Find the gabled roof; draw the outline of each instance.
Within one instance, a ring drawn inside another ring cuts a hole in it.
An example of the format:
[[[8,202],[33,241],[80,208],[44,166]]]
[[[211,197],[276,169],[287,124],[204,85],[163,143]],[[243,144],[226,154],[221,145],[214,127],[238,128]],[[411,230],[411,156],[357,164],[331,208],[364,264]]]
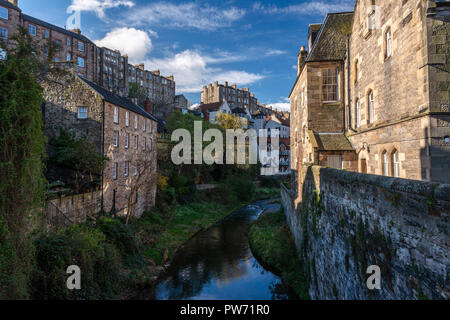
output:
[[[217,103],[203,104],[199,106],[199,107],[202,112],[206,112],[207,111],[209,112],[214,111],[220,108],[223,104],[223,102],[215,102]]]
[[[78,39],[89,43],[92,43],[92,41],[86,37],[84,36],[57,26],[41,20],[25,14],[22,14],[22,18],[25,20],[33,23],[56,31],[67,35]]]
[[[352,151],[354,150],[351,144],[347,138],[343,133],[316,133],[309,129],[308,133],[312,146],[319,149],[319,151]]]
[[[141,115],[155,121],[160,122],[157,118],[147,112],[139,106],[135,104],[130,100],[119,96],[88,80],[80,76],[77,76],[101,96],[104,100],[133,112]]]
[[[346,52],[347,36],[352,32],[353,12],[344,12],[342,13],[331,13],[327,15],[323,24],[322,25],[318,35],[307,57],[307,62],[314,61],[344,60]]]

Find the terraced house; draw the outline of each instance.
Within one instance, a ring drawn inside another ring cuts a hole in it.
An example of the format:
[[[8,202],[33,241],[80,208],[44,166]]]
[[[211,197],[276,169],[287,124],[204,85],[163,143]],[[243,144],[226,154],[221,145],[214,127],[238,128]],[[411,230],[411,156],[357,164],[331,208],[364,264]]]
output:
[[[299,173],[302,166],[313,164],[373,174],[421,180],[444,182],[450,181],[450,112],[449,106],[450,64],[450,2],[409,0],[401,1],[372,0],[357,0],[354,12],[329,14],[322,24],[310,25],[309,32],[308,51],[302,46],[298,58],[298,77],[290,95],[291,107],[291,125],[292,169]]]
[[[18,5],[18,0],[0,0],[0,40],[7,40],[15,34],[20,26],[25,28],[36,41],[51,41],[57,44],[58,50],[55,57],[55,62],[71,62],[78,66],[78,73],[83,77],[105,88],[111,92],[124,97],[128,96],[130,85],[135,83],[146,92],[151,104],[170,104],[175,102],[175,82],[173,76],[165,77],[161,75],[159,71],[146,71],[143,64],[137,65],[129,64],[128,56],[119,51],[97,46],[89,39],[81,34],[81,30],[68,30],[22,13]]]

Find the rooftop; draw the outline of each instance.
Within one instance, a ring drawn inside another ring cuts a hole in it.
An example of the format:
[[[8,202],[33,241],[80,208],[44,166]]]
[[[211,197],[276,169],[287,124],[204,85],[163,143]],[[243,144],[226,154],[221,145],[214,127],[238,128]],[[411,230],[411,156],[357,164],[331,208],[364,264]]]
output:
[[[319,149],[319,151],[353,151],[351,144],[347,138],[343,133],[319,133],[309,130],[308,133],[312,146]]]

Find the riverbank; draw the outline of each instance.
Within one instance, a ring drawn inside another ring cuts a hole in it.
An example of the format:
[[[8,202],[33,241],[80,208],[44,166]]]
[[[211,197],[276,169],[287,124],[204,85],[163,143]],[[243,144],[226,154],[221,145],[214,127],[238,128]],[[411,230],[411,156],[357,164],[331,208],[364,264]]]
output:
[[[304,284],[308,283],[309,274],[297,253],[294,240],[287,225],[285,216],[282,210],[275,213],[263,213],[252,225],[249,232],[249,237],[250,245],[255,256],[264,265],[278,274],[282,278],[284,283],[289,285],[291,288],[301,300],[309,300],[308,287]]]

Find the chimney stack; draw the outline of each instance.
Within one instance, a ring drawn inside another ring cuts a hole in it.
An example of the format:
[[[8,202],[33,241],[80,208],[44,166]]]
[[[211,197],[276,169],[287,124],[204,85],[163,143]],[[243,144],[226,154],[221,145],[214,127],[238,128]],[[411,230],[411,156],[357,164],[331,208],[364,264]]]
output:
[[[17,7],[18,7],[18,0],[8,0],[8,2],[12,4]]]
[[[81,29],[74,29],[70,30],[70,31],[79,35],[81,35]]]
[[[147,97],[144,103],[144,110],[148,113],[150,114],[151,112],[151,103],[149,98]]]
[[[298,56],[298,77],[302,71],[304,66],[305,66],[307,57],[308,56],[308,52],[306,51],[305,46],[302,46],[300,50],[300,52]]]

